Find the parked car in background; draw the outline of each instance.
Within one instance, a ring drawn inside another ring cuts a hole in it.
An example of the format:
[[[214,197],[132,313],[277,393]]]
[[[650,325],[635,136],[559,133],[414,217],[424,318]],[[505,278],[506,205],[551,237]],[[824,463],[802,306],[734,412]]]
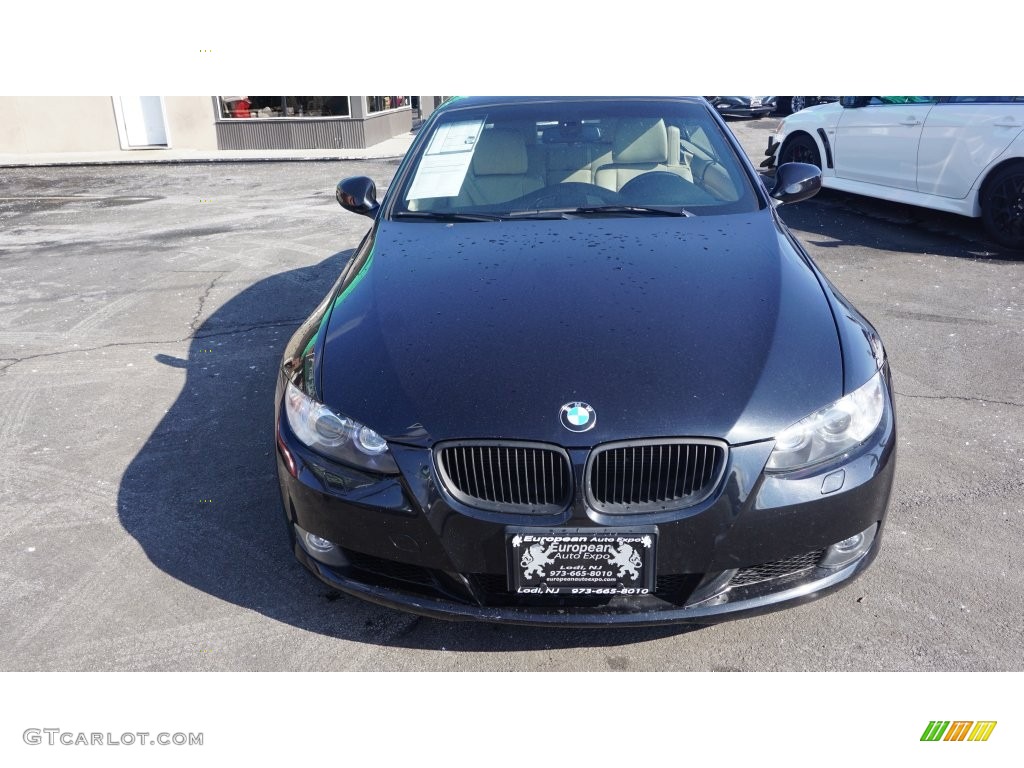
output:
[[[889,96],[881,97],[842,97],[840,102],[807,109],[787,117],[769,140],[768,157],[763,166],[793,162],[809,163],[821,167],[824,187],[983,219],[984,228],[993,240],[1011,249],[1024,250],[1024,96]]]
[[[880,546],[895,467],[896,426],[888,361],[879,335],[823,275],[775,211],[777,205],[806,199],[819,189],[820,169],[799,163],[780,167],[770,192],[719,115],[698,97],[496,98],[452,99],[429,116],[381,201],[369,177],[344,179],[336,195],[344,209],[368,217],[368,230],[331,291],[287,345],[278,378],[275,408],[278,479],[293,552],[316,577],[341,591],[388,606],[437,617],[532,624],[603,625],[704,624],[813,600],[848,583],[868,567]]]
[[[720,115],[732,117],[759,117],[771,114],[776,108],[774,97],[768,96],[707,96],[706,98]]]
[[[775,109],[774,113],[781,116],[788,115],[818,104],[834,102],[838,100],[838,96],[776,96],[772,98]]]

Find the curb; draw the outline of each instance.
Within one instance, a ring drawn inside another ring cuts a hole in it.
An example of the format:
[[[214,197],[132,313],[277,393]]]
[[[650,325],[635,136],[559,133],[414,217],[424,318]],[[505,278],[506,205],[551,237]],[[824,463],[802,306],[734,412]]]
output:
[[[285,157],[226,157],[143,159],[78,160],[30,161],[10,162],[0,161],[0,168],[64,167],[87,166],[108,166],[129,165],[133,166],[173,164],[247,163],[329,162],[338,161],[378,161],[401,160],[405,154],[369,156],[341,156]]]

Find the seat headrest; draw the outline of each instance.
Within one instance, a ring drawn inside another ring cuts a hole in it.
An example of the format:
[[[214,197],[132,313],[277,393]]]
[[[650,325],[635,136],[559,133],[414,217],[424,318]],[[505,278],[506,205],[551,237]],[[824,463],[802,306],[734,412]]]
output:
[[[667,130],[663,119],[641,118],[637,119],[621,119],[616,129],[613,146],[613,163],[666,163],[668,156]]]
[[[475,175],[518,175],[526,173],[528,166],[528,156],[523,136],[517,131],[505,129],[490,129],[482,132],[473,156],[472,164]]]

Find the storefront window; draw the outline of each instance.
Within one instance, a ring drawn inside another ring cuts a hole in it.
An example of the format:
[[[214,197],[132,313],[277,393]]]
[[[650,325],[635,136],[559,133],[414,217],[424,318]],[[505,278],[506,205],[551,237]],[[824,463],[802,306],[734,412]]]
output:
[[[405,107],[411,106],[411,97],[407,96],[366,96],[367,114]]]
[[[253,118],[350,117],[349,97],[344,96],[219,96],[221,119]]]

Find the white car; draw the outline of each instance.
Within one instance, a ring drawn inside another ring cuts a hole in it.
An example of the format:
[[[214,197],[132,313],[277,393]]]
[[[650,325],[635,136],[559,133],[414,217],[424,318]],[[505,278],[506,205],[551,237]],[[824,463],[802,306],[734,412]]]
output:
[[[787,117],[769,142],[767,165],[797,161],[815,164],[821,168],[823,187],[980,218],[989,235],[1003,246],[1024,251],[1024,96],[896,97],[842,97],[839,102],[811,107]]]

